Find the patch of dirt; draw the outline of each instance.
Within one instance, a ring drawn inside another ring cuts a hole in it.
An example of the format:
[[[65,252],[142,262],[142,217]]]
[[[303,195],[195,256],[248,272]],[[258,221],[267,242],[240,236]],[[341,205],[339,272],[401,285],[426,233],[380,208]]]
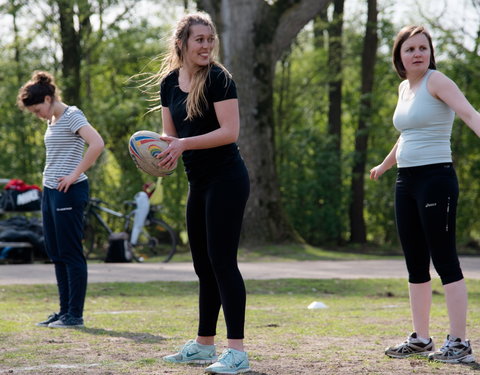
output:
[[[284,342],[270,342],[268,337],[256,337],[255,342],[247,342],[247,350],[249,354],[252,370],[249,375],[290,375],[294,374],[309,375],[407,375],[413,374],[430,375],[480,375],[480,367],[479,363],[458,365],[430,363],[425,358],[391,359],[382,354],[384,346],[397,343],[400,338],[372,336],[366,337],[287,337]],[[18,359],[14,365],[6,366],[0,363],[0,374],[29,375],[117,375],[123,374],[136,375],[203,375],[204,366],[172,365],[164,363],[161,359],[163,355],[169,354],[184,342],[183,338],[167,339],[161,336],[131,332],[101,331],[86,328],[83,332],[67,331],[54,338],[39,341],[42,345],[34,352],[35,363],[29,358]],[[480,340],[472,341],[473,348],[480,348]],[[223,349],[223,342],[219,342],[218,351]],[[1,344],[0,350],[4,349]]]

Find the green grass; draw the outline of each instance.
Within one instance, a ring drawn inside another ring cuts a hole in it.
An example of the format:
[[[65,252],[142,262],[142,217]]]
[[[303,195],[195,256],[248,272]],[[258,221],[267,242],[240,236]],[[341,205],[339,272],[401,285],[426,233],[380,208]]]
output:
[[[269,245],[253,247],[244,246],[239,249],[238,256],[239,261],[243,262],[274,261],[278,262],[291,261],[326,260],[357,260],[380,259],[403,259],[402,251],[399,245],[386,245],[382,246],[369,244],[365,245],[353,244],[346,246],[325,246],[321,247],[304,244],[285,244],[281,245]],[[177,251],[171,262],[191,262],[191,256],[187,246],[183,245],[177,247]],[[459,248],[459,254],[464,255],[480,255],[478,250],[463,246]],[[106,254],[105,249],[102,254],[95,253],[93,255],[95,259],[89,259],[90,262],[102,262]],[[153,257],[145,260],[145,262],[160,262],[164,260],[159,257]]]
[[[151,282],[147,283],[102,283],[89,285],[85,314],[86,328],[75,330],[57,330],[35,327],[34,323],[41,320],[57,308],[57,294],[55,285],[35,285],[0,286],[0,373],[6,372],[36,374],[203,374],[202,368],[168,365],[161,362],[161,356],[170,353],[185,341],[195,336],[197,320],[197,282]],[[386,279],[336,280],[281,279],[261,281],[247,280],[246,343],[256,375],[287,374],[302,372],[309,374],[415,374],[459,374],[466,375],[478,373],[479,365],[450,367],[442,364],[431,364],[424,360],[392,361],[383,356],[383,347],[402,339],[410,332],[411,327],[406,280]],[[480,280],[469,280],[468,284],[470,300],[469,313],[469,334],[475,347],[480,348],[480,295]],[[434,280],[434,298],[432,310],[432,333],[440,345],[448,326],[442,288],[438,280]],[[221,315],[218,327],[218,343],[221,348],[225,343],[225,326]],[[307,306],[313,301],[323,301],[328,309],[308,310]],[[72,365],[72,370],[55,370],[57,365]],[[267,370],[279,367],[274,373]],[[36,368],[31,371],[24,368]]]
[[[284,245],[269,245],[254,247],[242,247],[239,249],[238,258],[240,262],[277,261],[275,262],[292,261],[323,260],[357,260],[380,259],[397,259],[401,258],[398,248],[394,247],[351,246],[347,247],[318,247],[305,244],[286,244]],[[191,257],[188,249],[184,247],[180,247],[171,262],[180,262],[191,261]],[[153,258],[146,261],[159,261],[159,259]]]

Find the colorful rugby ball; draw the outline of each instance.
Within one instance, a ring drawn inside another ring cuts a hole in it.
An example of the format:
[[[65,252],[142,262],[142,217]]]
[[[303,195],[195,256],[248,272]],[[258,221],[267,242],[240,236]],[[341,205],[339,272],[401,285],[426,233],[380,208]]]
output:
[[[155,157],[168,147],[168,143],[160,139],[160,134],[151,131],[141,130],[143,131],[138,131],[131,136],[129,142],[129,153],[138,168],[150,175],[158,177],[168,175],[172,173],[176,166],[173,168],[168,170],[157,166],[161,159]]]

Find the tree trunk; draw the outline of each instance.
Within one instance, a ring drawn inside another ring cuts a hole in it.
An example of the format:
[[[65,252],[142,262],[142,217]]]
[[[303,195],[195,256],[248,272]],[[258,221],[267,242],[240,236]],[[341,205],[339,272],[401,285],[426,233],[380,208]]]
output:
[[[352,172],[351,193],[352,201],[350,205],[350,222],[351,234],[350,241],[356,243],[366,243],[366,227],[363,213],[364,209],[364,186],[369,125],[371,120],[372,96],[374,77],[374,73],[378,40],[377,35],[377,0],[368,0],[368,15],[362,55],[362,77],[360,106],[358,127],[355,139],[355,151]]]
[[[332,211],[338,211],[338,216],[336,220],[335,230],[331,231],[329,240],[338,243],[342,242],[342,222],[341,218],[342,214],[338,208],[341,207],[342,195],[341,189],[342,183],[342,152],[341,148],[342,126],[342,86],[343,82],[342,78],[343,44],[342,45],[343,24],[344,0],[334,0],[334,6],[333,17],[328,26],[328,58],[329,80],[328,84],[329,102],[328,121],[329,149],[333,166],[331,170],[332,178],[328,180],[331,185],[326,190],[326,195],[325,199],[326,205],[330,205],[334,207]]]
[[[57,0],[57,4],[59,9],[59,15],[61,39],[61,45],[63,56],[62,62],[63,88],[63,99],[70,104],[81,106],[80,85],[81,51],[80,38],[75,28],[75,23],[74,2],[69,0]]]
[[[333,18],[329,25],[329,44],[328,57],[329,75],[330,79],[329,84],[329,102],[328,125],[328,133],[332,138],[334,145],[334,151],[339,162],[341,158],[341,117],[342,111],[341,107],[342,99],[342,53],[343,49],[342,40],[343,18],[344,0],[334,0],[334,7]],[[340,172],[337,180],[340,181]]]
[[[243,237],[243,242],[247,244],[263,244],[267,243],[296,241],[300,240],[290,224],[282,208],[278,181],[275,166],[273,130],[273,84],[275,64],[303,27],[318,14],[330,2],[326,0],[278,0],[271,5],[264,0],[197,0],[198,6],[211,14],[219,30],[223,62],[233,75],[238,87],[242,128],[239,143],[240,148],[249,170],[251,183],[251,192],[245,215]]]

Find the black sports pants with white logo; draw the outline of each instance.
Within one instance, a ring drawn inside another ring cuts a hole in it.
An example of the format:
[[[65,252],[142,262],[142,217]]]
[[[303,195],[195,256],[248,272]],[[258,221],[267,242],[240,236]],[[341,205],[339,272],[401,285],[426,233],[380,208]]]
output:
[[[222,305],[227,328],[227,339],[244,339],[246,292],[243,278],[238,268],[237,259],[237,253],[244,211],[250,189],[248,173],[242,159],[236,161],[226,170],[209,179],[200,183],[194,183],[190,182],[186,215],[189,240],[195,272],[199,278],[199,319],[198,336],[215,336],[216,327],[220,308]]]
[[[457,203],[459,191],[457,177],[452,163],[443,163],[414,167],[398,168],[395,193],[395,214],[398,233],[405,257],[410,283],[423,283],[431,280],[429,269],[431,257],[434,266],[441,279],[443,285],[461,280],[463,276],[456,251],[455,228]]]
[[[45,187],[42,199],[42,206],[43,228],[47,253],[54,264],[60,300],[60,315],[68,313],[74,317],[82,318],[87,287],[87,264],[83,252],[82,240],[83,236],[83,225],[84,209],[87,203],[89,194],[89,188],[88,179],[71,185],[66,193]]]

